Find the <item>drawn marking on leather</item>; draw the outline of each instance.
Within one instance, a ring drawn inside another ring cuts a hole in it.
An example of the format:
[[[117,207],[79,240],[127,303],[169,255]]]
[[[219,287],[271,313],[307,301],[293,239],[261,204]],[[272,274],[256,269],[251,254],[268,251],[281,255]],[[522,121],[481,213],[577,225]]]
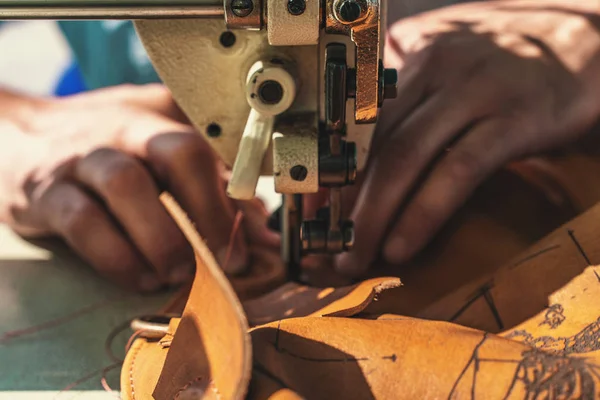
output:
[[[523,358],[519,363],[511,384],[504,398],[508,399],[515,388],[520,383],[525,392],[524,399],[568,399],[572,398],[583,399],[592,399],[596,397],[596,380],[600,379],[597,371],[598,367],[588,362],[585,358],[571,357],[561,354],[554,354],[536,349],[531,349],[522,353]]]
[[[490,289],[489,285],[488,287],[484,288],[484,292],[483,294],[484,298],[490,309],[498,326],[500,330],[504,330],[504,325],[499,312],[496,306],[495,305],[492,294],[490,290]]]
[[[294,353],[280,346],[280,331],[281,321],[279,321],[275,337],[275,341],[271,343],[277,352],[289,355],[289,356],[306,361],[315,362],[350,362],[369,361],[375,358],[365,357],[351,357],[329,358],[318,358],[308,357]],[[374,359],[388,360],[394,362],[397,360],[397,356],[394,352],[393,354],[385,356],[378,357]]]
[[[481,292],[479,292],[469,300],[447,321],[452,322],[453,322],[457,319],[474,303],[484,294]]]
[[[581,354],[600,350],[600,317],[595,321],[588,325],[578,333],[569,337],[557,337],[547,336],[535,337],[525,330],[514,331],[505,337],[522,342],[540,350],[561,354]]]
[[[577,239],[575,235],[575,234],[574,230],[569,230],[567,231],[569,235],[569,236],[576,246],[578,250],[585,260],[589,267],[592,263],[583,249],[583,248]]]
[[[479,299],[483,297],[491,312],[500,330],[504,329],[504,325],[499,312],[495,305],[491,290],[493,286],[492,281],[486,283],[481,287],[478,290],[473,296],[473,297],[466,302],[447,322],[453,322],[457,319],[473,304]]]
[[[564,311],[562,304],[552,304],[548,309],[545,314],[544,319],[538,326],[548,325],[551,329],[555,329],[562,324],[566,318],[563,313]]]
[[[593,271],[598,281],[600,282],[600,276],[594,268]]]
[[[561,247],[559,244],[557,244],[539,251],[528,256],[514,263],[509,269],[515,269],[532,260],[539,256],[549,252],[557,249]]]
[[[447,398],[450,400],[454,394],[457,387],[461,380],[468,370],[471,365],[478,356],[478,352],[480,348],[485,342],[487,339],[488,333],[485,331],[481,340],[475,347],[467,363],[461,372],[457,379],[453,385],[451,390]],[[473,385],[472,392],[472,397],[474,397],[475,384]],[[476,378],[476,374],[474,374],[474,382]],[[478,364],[477,367],[478,370]]]
[[[518,388],[524,392],[523,398],[528,400],[547,399],[564,399],[569,398],[590,399],[600,395],[597,389],[600,378],[600,365],[596,365],[587,358],[575,355],[593,352],[600,350],[600,318],[588,325],[576,334],[568,337],[534,336],[525,330],[517,330],[505,337],[523,343],[531,347],[522,352],[520,360],[510,360],[479,358],[479,350],[488,337],[485,333],[483,338],[476,346],[467,364],[458,377],[452,388],[448,398],[455,398],[458,386],[466,377],[468,372],[472,369],[473,375],[472,382],[470,386],[471,398],[475,398],[477,376],[483,363],[511,363],[516,364],[516,369],[504,398],[508,399]]]

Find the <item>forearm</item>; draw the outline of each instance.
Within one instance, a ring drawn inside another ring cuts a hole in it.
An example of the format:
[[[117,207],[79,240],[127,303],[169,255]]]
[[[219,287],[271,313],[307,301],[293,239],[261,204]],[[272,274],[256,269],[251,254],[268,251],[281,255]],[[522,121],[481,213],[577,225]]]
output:
[[[42,100],[4,88],[0,88],[0,223],[7,223],[14,224],[15,218],[14,213],[20,209],[26,207],[27,203],[25,194],[28,189],[22,186],[20,182],[25,182],[23,166],[40,157],[36,139],[28,134],[29,129],[39,116],[38,109]]]

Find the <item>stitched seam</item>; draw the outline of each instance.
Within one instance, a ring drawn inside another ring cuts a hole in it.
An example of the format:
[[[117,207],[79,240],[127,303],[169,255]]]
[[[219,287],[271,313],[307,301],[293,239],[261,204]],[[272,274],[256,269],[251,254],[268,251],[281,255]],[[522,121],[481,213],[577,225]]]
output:
[[[132,400],[135,400],[135,394],[134,379],[133,375],[134,371],[135,362],[140,351],[142,346],[138,346],[135,350],[135,353],[133,354],[129,373],[130,380],[130,384]]]

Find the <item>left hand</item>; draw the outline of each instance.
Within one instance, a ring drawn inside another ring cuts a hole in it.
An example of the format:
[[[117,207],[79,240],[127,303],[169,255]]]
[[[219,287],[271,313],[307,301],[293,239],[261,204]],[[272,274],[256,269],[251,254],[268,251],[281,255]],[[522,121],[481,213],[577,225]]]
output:
[[[339,272],[353,276],[361,275],[381,252],[385,261],[396,264],[405,262],[423,247],[480,184],[494,172],[511,160],[546,151],[576,139],[588,131],[598,116],[600,109],[600,33],[594,24],[599,18],[595,1],[540,0],[516,0],[466,4],[442,9],[395,23],[390,29],[386,46],[386,65],[400,69],[398,98],[384,105],[362,186],[351,216],[356,226],[356,246],[352,252],[340,255],[335,263]]]

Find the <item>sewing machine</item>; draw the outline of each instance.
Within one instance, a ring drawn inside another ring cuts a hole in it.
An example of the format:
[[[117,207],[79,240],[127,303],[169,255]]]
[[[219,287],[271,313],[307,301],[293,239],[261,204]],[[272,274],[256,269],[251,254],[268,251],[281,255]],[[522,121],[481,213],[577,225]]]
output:
[[[384,0],[226,0],[220,4],[211,0],[0,0],[0,19],[132,19],[156,70],[182,109],[232,171],[227,191],[230,197],[237,199],[252,199],[260,175],[273,175],[275,191],[284,195],[281,211],[282,254],[292,280],[298,276],[301,256],[311,253],[337,253],[349,250],[354,242],[353,223],[342,218],[341,188],[354,183],[358,171],[364,167],[379,109],[385,99],[395,97],[397,76],[395,70],[384,69],[382,59],[386,12]],[[316,220],[303,220],[302,195],[318,192],[321,187],[329,189],[329,207],[319,211]]]

